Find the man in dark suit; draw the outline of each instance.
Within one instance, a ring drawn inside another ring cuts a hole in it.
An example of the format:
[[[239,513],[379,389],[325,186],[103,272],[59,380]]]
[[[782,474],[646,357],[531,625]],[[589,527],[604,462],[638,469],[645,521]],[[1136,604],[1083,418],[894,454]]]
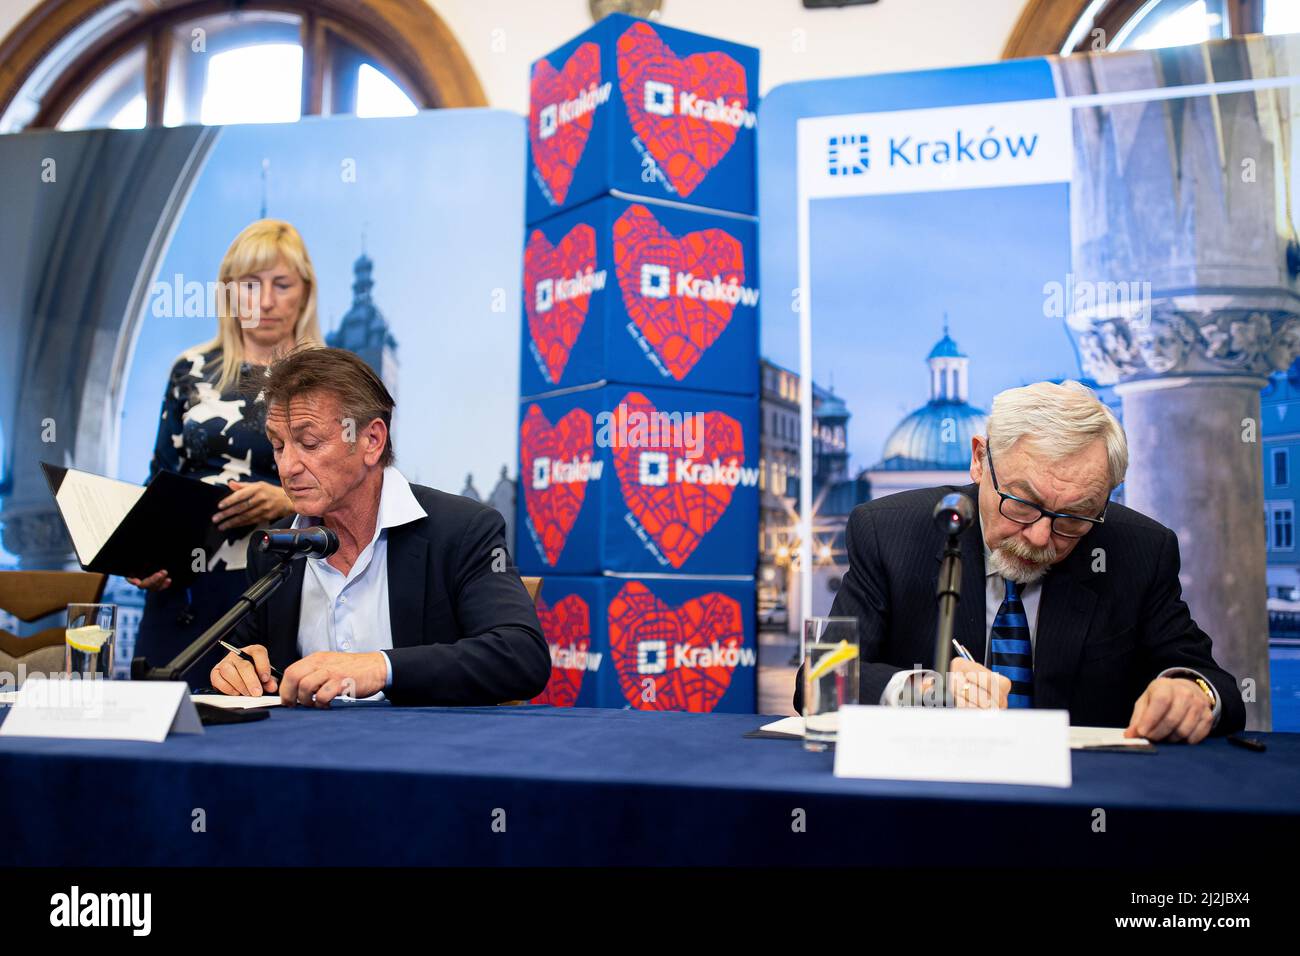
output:
[[[1135,511],[1107,500],[1127,469],[1127,444],[1118,422],[1085,386],[1070,381],[1062,385],[1043,383],[1003,392],[994,400],[986,435],[972,438],[971,485],[913,490],[855,507],[845,533],[850,563],[831,612],[859,621],[861,703],[915,703],[933,683],[938,558],[945,537],[933,520],[934,508],[944,494],[959,491],[977,503],[977,519],[960,535],[963,576],[954,636],[971,654],[973,662],[954,654],[948,691],[958,707],[1031,707],[1068,709],[1072,724],[1125,727],[1127,736],[1196,743],[1207,735],[1240,732],[1246,712],[1234,678],[1214,662],[1210,638],[1197,626],[1181,596],[1178,540],[1172,531]]]
[[[550,677],[550,656],[532,600],[508,560],[502,516],[480,503],[410,483],[394,468],[390,429],[393,400],[375,373],[354,353],[336,349],[302,349],[270,367],[264,383],[267,425],[281,481],[298,514],[274,527],[327,526],[341,542],[333,556],[295,560],[290,575],[276,593],[242,623],[234,641],[255,660],[252,664],[230,653],[211,672],[212,687],[228,694],[278,693],[284,703],[325,707],[340,694],[363,699],[381,694],[396,704],[481,705],[530,698],[542,692]],[[247,570],[252,581],[269,571],[275,558],[251,550]],[[271,674],[272,664],[284,673],[280,682]]]

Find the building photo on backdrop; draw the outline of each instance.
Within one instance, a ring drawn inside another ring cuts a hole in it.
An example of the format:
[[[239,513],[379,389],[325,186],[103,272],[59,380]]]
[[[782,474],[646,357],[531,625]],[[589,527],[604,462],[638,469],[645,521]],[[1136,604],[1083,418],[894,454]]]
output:
[[[856,504],[912,488],[969,482],[970,436],[982,434],[993,394],[1035,381],[1083,380],[1126,426],[1133,457],[1127,480],[1113,496],[1175,528],[1185,548],[1181,575],[1198,621],[1214,621],[1216,650],[1259,688],[1261,721],[1296,721],[1296,591],[1286,407],[1297,377],[1297,187],[1291,167],[1297,140],[1294,76],[1300,56],[1293,37],[1254,37],[1198,48],[1093,54],[926,74],[812,82],[775,91],[765,100],[760,211],[764,229],[764,432],[767,457],[759,585],[760,681],[773,702],[788,698],[793,685],[802,579],[810,582],[811,613],[828,614],[847,565],[844,525]],[[811,516],[801,521],[796,403],[801,358],[796,321],[775,311],[773,288],[800,288],[799,255],[808,255],[813,406]],[[996,134],[929,140],[935,116]],[[1064,121],[1033,115],[1038,98],[1071,104]],[[806,238],[782,227],[797,220],[796,200],[808,202]]]
[[[404,472],[412,480],[500,503],[501,512],[513,519],[514,399],[509,390],[482,390],[471,408],[460,398],[513,362],[519,340],[499,311],[516,308],[521,187],[508,157],[522,144],[519,125],[505,113],[433,111],[401,119],[328,118],[309,123],[36,134],[0,139],[0,166],[10,176],[45,157],[72,182],[60,192],[36,193],[34,204],[12,204],[5,219],[6,247],[26,249],[25,257],[4,261],[6,312],[30,319],[4,328],[15,373],[4,382],[8,463],[0,505],[5,530],[0,558],[8,567],[57,568],[67,561],[66,545],[39,465],[43,460],[141,484],[173,462],[154,447],[172,439],[160,417],[174,364],[216,335],[217,271],[227,248],[250,223],[268,219],[289,222],[298,230],[314,268],[316,308],[325,343],[355,351],[375,369],[400,405],[392,430]],[[226,439],[243,425],[244,408],[225,406],[211,388],[188,417],[224,423],[212,437],[186,430],[180,456],[213,463],[203,480],[222,483],[262,477],[247,447]],[[127,666],[144,599],[139,589],[116,577],[106,591],[121,608],[119,666]],[[54,408],[51,430],[22,428],[22,408]],[[437,311],[451,311],[465,320],[444,328],[430,321]],[[227,567],[226,553],[212,554],[207,571]],[[85,261],[105,264],[101,272],[86,274]]]

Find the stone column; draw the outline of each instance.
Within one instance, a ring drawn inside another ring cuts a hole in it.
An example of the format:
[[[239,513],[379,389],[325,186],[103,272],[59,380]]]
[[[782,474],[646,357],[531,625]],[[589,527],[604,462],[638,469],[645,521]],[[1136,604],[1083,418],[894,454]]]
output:
[[[1199,625],[1213,638],[1216,660],[1254,691],[1247,705],[1248,727],[1271,729],[1264,514],[1259,392],[1272,371],[1285,369],[1300,352],[1300,303],[1295,276],[1300,259],[1289,203],[1292,96],[1286,88],[1081,107],[1074,111],[1075,170],[1071,185],[1072,275],[1067,278],[1067,325],[1078,347],[1083,372],[1121,395],[1131,461],[1124,493],[1125,503],[1173,529],[1180,539],[1182,593]],[[1300,56],[1300,44],[1289,38],[1252,38],[1196,48],[1066,57],[1053,63],[1063,95],[1088,95],[1283,75]]]
[[[1178,537],[1181,557],[1180,582],[1197,624],[1213,638],[1215,660],[1248,688],[1253,687],[1254,702],[1246,707],[1254,730],[1271,728],[1264,512],[1258,431],[1261,379],[1244,376],[1195,377],[1171,375],[1119,385],[1125,426],[1135,464],[1125,485],[1125,503],[1171,527]]]

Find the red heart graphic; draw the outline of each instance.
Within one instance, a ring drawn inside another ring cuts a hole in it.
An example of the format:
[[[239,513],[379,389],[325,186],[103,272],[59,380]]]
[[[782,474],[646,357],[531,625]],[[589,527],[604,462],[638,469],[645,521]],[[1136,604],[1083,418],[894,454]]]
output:
[[[536,63],[531,79],[529,133],[534,165],[551,192],[551,200],[554,205],[563,204],[592,129],[594,109],[583,112],[568,121],[552,125],[553,133],[542,139],[543,111],[575,98],[580,93],[589,92],[600,84],[600,46],[593,42],[585,42],[576,49],[561,71],[556,71],[549,61],[542,59]]]
[[[530,333],[538,349],[548,381],[553,384],[560,380],[574,344],[580,333],[589,309],[590,292],[561,298],[553,291],[559,282],[594,270],[596,262],[596,236],[594,228],[587,224],[578,224],[553,247],[540,230],[534,230],[525,249],[525,307]],[[542,298],[548,307],[539,312],[538,285],[548,281],[551,291]]]
[[[678,238],[666,231],[647,207],[638,204],[630,206],[613,225],[616,272],[628,314],[676,380],[681,381],[728,326],[736,305],[721,298],[707,299],[676,295],[676,279],[681,272],[707,282],[716,277],[723,283],[743,286],[745,279],[744,248],[738,240],[719,227],[693,232]],[[657,274],[664,295],[646,295],[643,280],[643,266],[668,269]]]
[[[588,605],[580,596],[571,593],[552,607],[539,598],[537,602],[537,611],[545,638],[551,650],[552,664],[551,678],[542,694],[533,699],[530,703],[566,707],[573,707],[579,695],[590,644],[590,622]]]
[[[738,104],[741,110],[749,107],[745,68],[723,52],[698,53],[680,60],[647,22],[636,23],[620,36],[616,47],[621,92],[633,130],[681,197],[688,197],[731,148],[737,137],[737,127],[723,121],[713,121],[680,112],[678,98],[682,92],[694,94],[698,100],[708,102],[721,98],[726,105]],[[647,82],[662,84],[672,101],[667,115],[647,111]]]
[[[535,467],[539,458],[549,459],[549,463],[591,460],[594,443],[593,416],[581,409],[572,409],[553,427],[537,405],[533,403],[526,414],[520,433],[521,465],[520,481],[523,485],[527,512],[547,563],[554,565],[562,552],[585,499],[586,482],[581,480],[553,481],[548,478],[539,488]]]
[[[657,410],[645,395],[635,392],[627,394],[612,413],[611,446],[615,468],[627,507],[645,529],[673,567],[679,569],[725,512],[732,498],[734,486],[727,483],[703,483],[678,480],[677,459],[685,459],[689,465],[711,466],[715,459],[723,465],[743,466],[745,450],[742,426],[736,419],[717,411],[693,414],[689,432],[685,427],[634,430],[637,422],[654,421]],[[642,483],[643,459],[648,467],[661,466],[650,479],[658,483]],[[699,452],[694,459],[687,454],[698,441]]]
[[[670,608],[639,581],[629,581],[617,594],[608,608],[610,649],[621,690],[632,707],[644,710],[681,710],[710,713],[729,688],[736,665],[736,658],[744,642],[743,619],[740,602],[715,591]],[[645,679],[653,679],[654,694],[648,694]]]

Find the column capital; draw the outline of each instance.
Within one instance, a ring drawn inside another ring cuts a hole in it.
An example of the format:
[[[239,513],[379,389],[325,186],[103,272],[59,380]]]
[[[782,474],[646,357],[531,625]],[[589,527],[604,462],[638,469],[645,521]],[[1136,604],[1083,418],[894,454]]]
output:
[[[59,569],[75,563],[70,542],[61,518],[53,507],[22,507],[6,508],[0,518],[0,540],[7,551],[19,558],[19,567],[33,569]]]
[[[1078,346],[1083,372],[1104,386],[1168,375],[1207,374],[1266,377],[1272,372],[1286,369],[1300,353],[1300,314],[1293,305],[1261,307],[1247,305],[1223,307],[1217,303],[1188,304],[1164,303],[1153,306],[1149,313],[1097,315],[1074,314],[1066,322]]]

